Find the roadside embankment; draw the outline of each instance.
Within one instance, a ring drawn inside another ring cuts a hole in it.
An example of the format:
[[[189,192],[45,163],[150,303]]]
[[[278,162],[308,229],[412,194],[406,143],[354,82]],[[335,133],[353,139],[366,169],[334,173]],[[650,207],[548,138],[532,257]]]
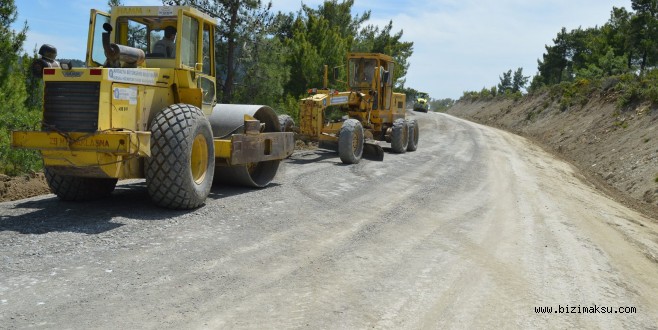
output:
[[[557,100],[554,100],[546,93],[524,97],[517,101],[509,99],[480,101],[459,101],[446,113],[483,124],[503,129],[530,138],[581,169],[590,181],[620,201],[629,204],[654,217],[658,217],[658,110],[647,104],[639,104],[627,109],[619,110],[615,103],[615,95],[594,95],[581,104],[564,109]]]

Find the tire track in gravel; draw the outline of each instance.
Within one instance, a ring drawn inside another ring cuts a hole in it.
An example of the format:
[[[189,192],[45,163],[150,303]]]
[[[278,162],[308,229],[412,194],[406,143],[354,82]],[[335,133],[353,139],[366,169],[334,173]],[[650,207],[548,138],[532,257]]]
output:
[[[336,243],[331,250],[313,263],[316,268],[322,265],[322,272],[301,268],[301,272],[311,272],[304,277],[323,276],[323,279],[313,281],[324,283],[324,287],[320,289],[312,285],[303,288],[300,293],[294,295],[293,301],[304,301],[302,297],[322,297],[321,302],[315,304],[313,310],[308,310],[309,302],[305,301],[293,314],[298,315],[309,315],[315,310],[326,312],[328,306],[340,312],[340,306],[333,306],[331,302],[344,301],[346,292],[368,291],[361,288],[377,278],[387,278],[392,274],[387,274],[389,268],[398,269],[405,268],[403,260],[416,255],[414,251],[424,246],[434,247],[428,251],[437,252],[437,246],[432,241],[440,230],[441,222],[431,225],[428,221],[433,222],[431,215],[418,216],[409,210],[416,209],[428,202],[429,198],[417,198],[424,195],[455,196],[453,191],[458,191],[463,182],[454,182],[452,187],[436,180],[427,182],[427,178],[433,178],[437,171],[435,163],[426,161],[423,157],[408,158],[395,162],[388,157],[385,169],[389,171],[403,164],[410,164],[418,170],[391,179],[389,184],[395,187],[396,197],[390,204],[376,204],[377,208],[371,207],[372,194],[364,194],[359,191],[348,191],[334,203],[343,205],[343,210],[350,210],[362,216],[350,218],[368,219],[368,221],[359,221],[348,232],[331,233]],[[353,255],[367,255],[370,266],[360,266],[354,268],[373,269],[373,265],[380,265],[379,273],[371,271],[370,276],[361,280],[359,286],[350,281],[352,286],[345,287],[345,283],[332,284],[331,278],[341,278],[337,273],[351,267],[341,267],[335,263],[365,262]],[[468,155],[468,148],[460,148],[464,152],[450,154],[454,158],[461,158],[469,166],[454,166],[460,171],[470,171],[472,155]],[[395,242],[395,248],[389,253],[382,253],[381,247],[370,247],[372,241]],[[475,203],[475,209],[464,211],[474,217],[483,212]],[[397,239],[379,236],[390,236],[406,229],[407,235],[394,235]],[[425,222],[422,227],[413,225],[414,218]],[[297,287],[282,291],[299,291],[299,281],[293,280]],[[359,168],[353,172],[356,176],[369,169]],[[311,187],[307,189],[302,188],[304,196],[315,189]],[[435,151],[436,147],[426,151],[433,159]],[[419,155],[417,154],[393,155],[401,158]],[[426,274],[435,267],[430,267],[418,273]],[[273,323],[277,326],[292,326],[284,323]],[[413,282],[426,283],[417,279],[414,274]],[[438,256],[427,256],[428,260],[436,259]],[[367,248],[367,252],[359,253],[358,250]],[[435,192],[445,189],[445,194]],[[381,165],[373,162],[367,165]],[[417,229],[408,233],[409,228]],[[429,232],[424,233],[424,228],[428,228]],[[300,184],[294,185],[299,190]],[[464,196],[456,196],[457,200]],[[244,305],[252,305],[248,301]],[[428,285],[421,285],[422,289]]]

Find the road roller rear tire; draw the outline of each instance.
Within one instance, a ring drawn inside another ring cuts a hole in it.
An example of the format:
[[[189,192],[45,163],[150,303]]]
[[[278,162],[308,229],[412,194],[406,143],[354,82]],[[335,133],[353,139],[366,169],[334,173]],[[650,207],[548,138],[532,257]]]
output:
[[[118,179],[110,178],[92,178],[61,175],[57,173],[56,169],[46,166],[44,172],[47,183],[51,191],[60,199],[66,201],[87,201],[100,199],[109,196],[116,186]]]

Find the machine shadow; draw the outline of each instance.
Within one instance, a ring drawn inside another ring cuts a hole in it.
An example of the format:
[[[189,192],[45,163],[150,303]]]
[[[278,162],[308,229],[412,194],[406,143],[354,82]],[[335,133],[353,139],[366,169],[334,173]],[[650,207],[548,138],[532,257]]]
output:
[[[291,156],[285,160],[286,163],[290,163],[298,165],[303,165],[305,164],[322,162],[332,160],[332,159],[340,163],[340,160],[337,152],[333,150],[325,149],[316,149],[310,150],[297,151]]]
[[[312,163],[325,162],[329,163],[330,162],[337,166],[348,166],[351,164],[343,164],[340,160],[337,151],[329,149],[317,148],[319,149],[309,150],[297,151],[290,157],[285,160],[285,162],[297,165],[302,165]],[[375,155],[364,152],[362,158],[366,160],[378,162],[383,160]],[[391,148],[389,147],[383,147],[384,154],[392,153]]]
[[[262,188],[258,188],[239,186],[221,183],[214,183],[210,192],[208,198],[214,200],[220,200],[224,198],[236,196],[244,194],[248,194],[257,191],[261,189],[268,189],[274,187],[280,186],[280,184],[273,182]]]
[[[99,234],[124,226],[125,224],[112,221],[117,218],[125,218],[144,221],[159,221],[166,220],[189,213],[193,212],[197,209],[185,210],[174,210],[158,207],[151,201],[147,191],[145,182],[120,184],[110,196],[100,200],[84,202],[70,202],[62,201],[52,195],[41,199],[25,201],[15,205],[14,209],[21,209],[30,210],[27,213],[15,216],[9,215],[0,215],[0,232],[7,231],[12,231],[24,234],[45,234],[53,232],[66,232],[88,234],[92,235]],[[206,202],[201,208],[209,202],[232,196],[253,192],[253,188],[238,187],[219,184],[214,184]],[[275,183],[271,183],[268,187],[278,185]]]

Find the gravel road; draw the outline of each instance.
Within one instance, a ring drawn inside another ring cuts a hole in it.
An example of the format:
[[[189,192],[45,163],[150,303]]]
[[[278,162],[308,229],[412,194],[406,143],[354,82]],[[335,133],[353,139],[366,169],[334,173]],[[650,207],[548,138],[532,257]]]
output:
[[[284,162],[274,183],[266,189],[254,190],[222,186],[214,187],[205,206],[188,212],[159,209],[151,204],[142,180],[120,185],[110,199],[85,204],[60,202],[52,195],[0,204],[0,328],[88,329],[93,328],[239,329],[290,328],[327,329],[551,328],[658,329],[658,220],[641,215],[602,195],[572,168],[521,137],[442,114],[409,113],[422,125],[418,151],[399,155],[387,153],[383,162],[367,161],[345,167],[334,153],[321,150],[298,151]],[[539,307],[554,308],[551,314],[536,313]]]

